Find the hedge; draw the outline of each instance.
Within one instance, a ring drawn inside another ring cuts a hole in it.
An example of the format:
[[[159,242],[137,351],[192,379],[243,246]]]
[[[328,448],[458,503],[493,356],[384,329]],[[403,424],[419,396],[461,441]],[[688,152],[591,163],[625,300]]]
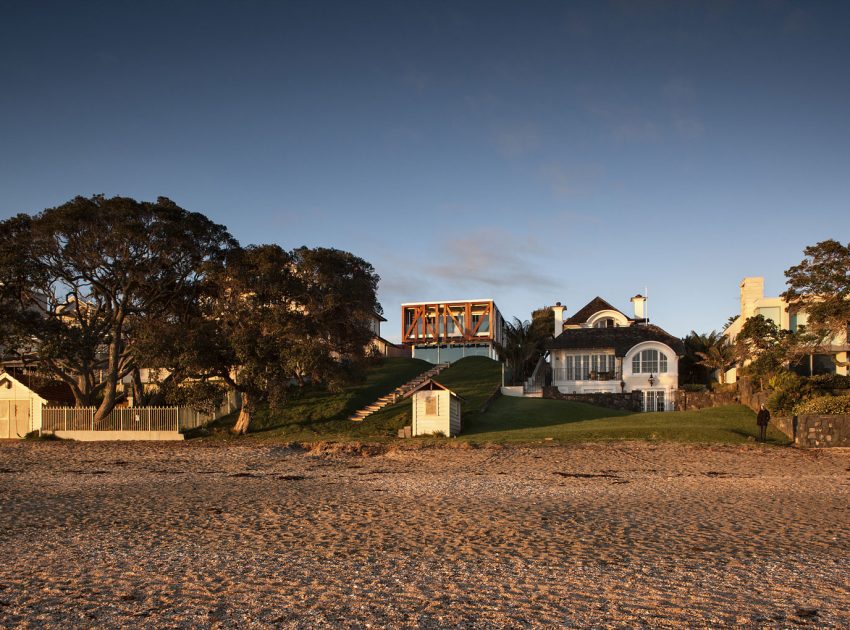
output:
[[[802,414],[845,414],[850,413],[850,395],[844,396],[820,396],[808,399],[802,402],[795,407],[794,412],[799,415]]]

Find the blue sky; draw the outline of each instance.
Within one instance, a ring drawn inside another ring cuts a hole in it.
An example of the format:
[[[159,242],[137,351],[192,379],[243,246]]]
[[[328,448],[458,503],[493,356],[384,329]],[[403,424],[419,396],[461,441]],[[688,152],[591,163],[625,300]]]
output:
[[[850,3],[756,1],[748,2],[132,2],[0,2],[0,218],[55,206],[78,194],[106,193],[149,199],[162,195],[227,225],[240,242],[337,247],[369,259],[380,274],[385,337],[398,339],[400,302],[493,297],[506,315],[527,318],[533,308],[562,301],[572,314],[597,293],[631,315],[628,298],[648,286],[650,317],[676,335],[719,328],[738,308],[738,283],[746,275],[764,275],[769,295],[784,287],[783,270],[800,261],[805,246],[827,238],[850,239]]]

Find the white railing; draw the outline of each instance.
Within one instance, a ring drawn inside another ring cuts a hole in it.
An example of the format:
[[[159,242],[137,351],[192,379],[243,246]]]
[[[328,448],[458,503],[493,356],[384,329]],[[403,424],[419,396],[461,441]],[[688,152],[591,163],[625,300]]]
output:
[[[96,407],[44,407],[42,411],[42,430],[50,432],[59,431],[184,431],[204,426],[239,409],[237,392],[229,391],[221,406],[212,412],[201,412],[189,407],[135,407],[114,409],[106,418],[99,422],[95,422],[94,418]]]
[[[175,407],[142,407],[115,409],[105,418],[95,422],[95,407],[44,407],[42,411],[42,430],[51,432],[60,431],[172,431],[177,432],[179,428],[179,409]]]

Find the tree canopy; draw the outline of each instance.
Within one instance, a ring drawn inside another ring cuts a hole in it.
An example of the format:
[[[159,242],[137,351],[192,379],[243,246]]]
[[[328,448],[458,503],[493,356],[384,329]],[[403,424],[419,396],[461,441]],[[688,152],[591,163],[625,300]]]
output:
[[[39,369],[67,383],[79,405],[100,403],[94,419],[103,419],[115,405],[117,384],[136,367],[134,333],[195,293],[206,264],[221,260],[225,252],[237,245],[225,228],[200,214],[184,210],[165,197],[153,202],[141,202],[128,198],[97,195],[89,198],[77,197],[67,203],[32,216],[22,215],[0,222],[0,290],[6,314],[5,347],[38,364]]]
[[[98,405],[94,421],[103,420],[116,405],[119,382],[132,375],[142,393],[139,367],[162,368],[158,402],[197,398],[204,407],[214,406],[220,392],[213,384],[226,383],[241,393],[244,406],[235,430],[246,432],[256,403],[283,404],[292,388],[314,381],[335,389],[359,376],[372,334],[372,321],[381,311],[376,295],[379,278],[370,264],[349,252],[325,248],[285,250],[275,244],[241,248],[225,228],[162,197],[152,204],[122,197],[80,197],[34,216],[21,215],[0,223],[0,301],[4,353],[13,353],[69,385],[79,406]]]
[[[806,332],[814,336],[816,342],[822,343],[831,337],[840,337],[848,332],[850,321],[850,243],[846,246],[835,240],[829,239],[804,248],[805,257],[801,263],[788,269],[785,273],[788,289],[781,295],[789,304],[804,307],[808,315]]]

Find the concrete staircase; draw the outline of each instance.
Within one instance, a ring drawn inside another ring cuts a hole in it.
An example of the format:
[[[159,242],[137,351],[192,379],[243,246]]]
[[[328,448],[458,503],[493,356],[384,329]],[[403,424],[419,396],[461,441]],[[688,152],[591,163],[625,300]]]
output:
[[[414,389],[430,378],[434,377],[450,365],[447,363],[439,364],[420,374],[403,385],[397,388],[388,394],[379,398],[371,404],[358,411],[349,417],[349,421],[360,422],[364,420],[372,414],[409,396]]]

